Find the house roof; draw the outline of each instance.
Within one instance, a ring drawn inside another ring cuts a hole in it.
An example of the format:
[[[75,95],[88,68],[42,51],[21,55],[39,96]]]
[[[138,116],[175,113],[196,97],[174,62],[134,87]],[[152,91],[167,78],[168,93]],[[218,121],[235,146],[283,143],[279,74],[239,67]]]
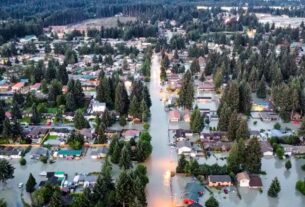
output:
[[[123,132],[123,136],[126,137],[135,137],[139,136],[140,131],[135,129],[129,129],[131,130],[127,130]]]
[[[246,180],[244,179],[249,180],[250,180],[249,174],[246,172],[241,172],[239,173],[238,173],[236,177],[237,177],[237,181],[240,182],[242,180]]]
[[[268,152],[272,151],[270,152],[273,152],[273,148],[272,147],[268,141],[261,141],[260,144],[261,149],[262,153]]]
[[[177,110],[173,110],[169,112],[169,115],[170,119],[176,118],[177,119],[181,118],[180,117],[180,112]]]
[[[204,190],[203,186],[196,182],[191,182],[193,183],[187,183],[185,187],[185,193],[186,191],[185,198],[186,198],[190,199],[194,201],[198,201],[199,195],[198,193],[201,192],[205,191]]]
[[[212,182],[231,182],[231,177],[228,175],[210,175],[209,177],[209,181]]]
[[[60,155],[75,156],[80,156],[82,152],[82,150],[59,150],[58,153]]]
[[[187,147],[190,148],[192,147],[190,142],[185,140],[177,142],[176,147],[177,145],[177,148]]]
[[[249,186],[252,187],[262,187],[263,185],[261,179],[258,175],[250,175],[250,179]]]

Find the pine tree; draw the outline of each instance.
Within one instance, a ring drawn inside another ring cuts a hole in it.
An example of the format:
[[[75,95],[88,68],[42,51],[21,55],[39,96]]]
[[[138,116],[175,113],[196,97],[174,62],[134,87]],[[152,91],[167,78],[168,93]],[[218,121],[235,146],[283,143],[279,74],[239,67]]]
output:
[[[67,85],[69,79],[67,69],[66,71],[66,66],[67,65],[64,64],[60,65],[56,73],[56,77],[58,81],[59,80],[62,84],[63,85]]]
[[[185,167],[188,162],[185,157],[186,156],[182,154],[178,162],[178,164],[176,168],[176,172],[179,173],[184,173],[184,171]]]
[[[236,132],[239,127],[239,122],[240,122],[238,118],[237,112],[235,111],[231,114],[228,127],[228,138],[232,141],[236,139],[237,138],[239,137],[236,137]]]
[[[12,118],[15,119],[22,119],[22,114],[20,110],[20,106],[16,103],[13,103],[12,112]]]
[[[277,197],[279,192],[281,191],[280,183],[279,182],[277,178],[278,177],[275,177],[272,182],[269,188],[268,192],[268,196],[273,197]]]
[[[10,120],[7,118],[6,117],[3,123],[3,126],[2,137],[8,139],[6,138],[11,138],[12,136],[12,130]]]
[[[66,95],[66,109],[67,111],[71,111],[71,112],[75,111],[76,107],[75,98],[71,92],[68,92]]]
[[[130,155],[130,151],[129,147],[125,144],[126,145],[122,148],[119,163],[120,168],[122,168],[126,170],[131,168],[132,165]]]
[[[195,133],[200,133],[204,127],[204,121],[203,117],[200,112],[200,111],[197,106],[196,107],[193,111],[191,115],[190,122],[190,126],[191,130]]]
[[[182,86],[180,90],[178,96],[179,94],[178,102],[179,106],[186,107],[184,108],[191,109],[193,105],[194,95],[194,88],[192,78],[190,71],[188,71],[184,74],[182,82]]]
[[[36,104],[33,104],[32,107],[32,111],[31,122],[34,124],[39,124],[41,121],[41,116],[37,109],[37,108]]]
[[[63,206],[62,202],[63,203],[61,199],[61,194],[59,190],[56,190],[53,194],[50,200],[50,202],[48,206],[51,207],[61,207]]]
[[[219,130],[223,131],[227,131],[229,123],[229,121],[231,114],[231,107],[230,109],[226,103],[221,107],[218,125]]]
[[[291,161],[289,160],[287,160],[285,164],[286,171],[287,170],[289,170],[292,166]]]
[[[113,136],[115,137],[112,137],[112,140],[110,144],[108,154],[111,155],[112,155],[113,151],[114,152],[116,144],[119,142],[119,138],[117,136]]]
[[[258,98],[266,98],[267,94],[267,91],[266,86],[265,77],[263,76],[260,81],[258,85],[258,88],[256,93]]]
[[[198,59],[194,59],[191,64],[190,69],[193,75],[194,74],[200,72],[200,68],[199,61]]]
[[[142,162],[146,160],[150,155],[152,151],[152,146],[150,142],[146,140],[140,140],[139,142],[138,140],[137,147],[137,160],[140,162]]]
[[[134,183],[130,174],[130,172],[124,171],[122,171],[116,183],[116,198],[119,203],[124,207],[126,207],[130,202],[131,204],[134,197],[134,191],[131,189],[134,189]]]
[[[145,187],[146,186],[143,186],[141,181],[139,177],[137,177],[134,181],[133,189],[134,193],[134,196],[139,200],[140,206],[147,206],[146,200]]]
[[[120,160],[121,154],[121,147],[119,142],[115,143],[113,150],[113,152],[111,158],[111,162],[115,164],[118,164]]]
[[[99,127],[98,136],[96,139],[96,144],[103,144],[107,143],[107,139],[108,140],[106,135],[105,134],[104,129],[103,127]]]
[[[205,206],[208,207],[218,207],[219,205],[218,201],[212,196],[205,202]]]
[[[301,136],[305,136],[305,116],[302,120],[301,125],[298,131],[298,135]]]
[[[82,111],[81,110],[77,110],[74,117],[74,125],[76,129],[80,129],[87,128],[89,125],[88,121],[87,121],[83,115]]]
[[[26,184],[26,191],[30,193],[34,192],[35,191],[35,187],[37,183],[36,182],[35,178],[33,176],[31,172],[28,179],[28,180]]]
[[[245,166],[248,171],[252,173],[260,173],[261,171],[261,159],[263,156],[259,142],[257,138],[252,138],[249,142],[246,148],[246,153],[247,155],[245,157]]]
[[[142,99],[140,106],[140,110],[142,115],[141,117],[143,122],[147,122],[148,120],[148,118],[150,114],[148,107],[144,99]]]
[[[239,123],[238,130],[237,128],[236,134],[236,138],[238,139],[243,138],[241,139],[245,139],[249,138],[249,133],[247,121],[243,119],[241,119]]]
[[[139,118],[141,113],[140,112],[140,104],[137,99],[136,96],[133,96],[130,103],[129,108],[129,115],[131,115],[131,116]]]
[[[126,115],[128,112],[129,104],[129,100],[127,92],[125,87],[122,82],[119,82],[116,87],[115,92],[115,110],[121,115]]]
[[[239,111],[247,115],[250,115],[251,107],[252,106],[251,99],[251,89],[248,83],[242,82],[239,87],[240,96],[239,107]]]
[[[96,92],[96,100],[98,100],[100,102],[105,102],[107,106],[107,107],[111,109],[113,106],[113,101],[111,95],[111,90],[108,78],[104,77],[102,80],[101,78],[98,87],[97,85]]]

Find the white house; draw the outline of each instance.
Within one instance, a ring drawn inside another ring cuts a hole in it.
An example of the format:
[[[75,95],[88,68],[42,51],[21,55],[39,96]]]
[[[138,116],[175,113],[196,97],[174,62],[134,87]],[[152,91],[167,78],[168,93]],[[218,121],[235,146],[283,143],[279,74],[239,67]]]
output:
[[[177,143],[177,147],[178,153],[179,155],[183,154],[188,155],[190,154],[192,150],[191,143],[188,141],[180,141],[178,142]]]
[[[250,179],[250,178],[247,172],[240,172],[242,173],[238,173],[237,176],[237,180],[239,184],[240,187],[249,187]]]
[[[94,100],[92,103],[92,112],[95,113],[93,112],[98,113],[103,113],[106,109],[106,104],[104,103],[102,103],[98,101]]]

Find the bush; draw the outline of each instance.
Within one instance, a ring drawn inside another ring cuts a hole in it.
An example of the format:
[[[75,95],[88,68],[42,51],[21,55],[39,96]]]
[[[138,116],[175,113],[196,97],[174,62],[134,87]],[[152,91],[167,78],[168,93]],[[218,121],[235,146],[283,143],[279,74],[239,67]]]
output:
[[[45,165],[47,163],[48,159],[48,157],[46,156],[41,156],[40,159],[40,161],[44,163]]]
[[[120,116],[119,121],[120,126],[125,126],[127,124],[126,121],[126,117],[124,116]]]
[[[23,156],[19,161],[20,165],[22,166],[26,165],[27,162],[25,158]]]
[[[280,130],[281,129],[281,125],[277,122],[278,123],[274,124],[274,129]]]
[[[253,124],[256,125],[257,125],[257,121],[254,121]]]
[[[298,180],[300,181],[297,181],[296,185],[296,189],[301,193],[304,195],[305,195],[305,181]]]
[[[304,172],[305,171],[305,164],[301,166],[301,168]]]

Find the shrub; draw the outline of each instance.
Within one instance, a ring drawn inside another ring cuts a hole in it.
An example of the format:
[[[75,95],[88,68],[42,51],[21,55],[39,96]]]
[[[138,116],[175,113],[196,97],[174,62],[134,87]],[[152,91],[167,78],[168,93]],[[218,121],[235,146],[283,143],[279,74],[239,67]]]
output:
[[[22,166],[26,165],[27,162],[25,158],[23,156],[19,161],[20,165]]]

